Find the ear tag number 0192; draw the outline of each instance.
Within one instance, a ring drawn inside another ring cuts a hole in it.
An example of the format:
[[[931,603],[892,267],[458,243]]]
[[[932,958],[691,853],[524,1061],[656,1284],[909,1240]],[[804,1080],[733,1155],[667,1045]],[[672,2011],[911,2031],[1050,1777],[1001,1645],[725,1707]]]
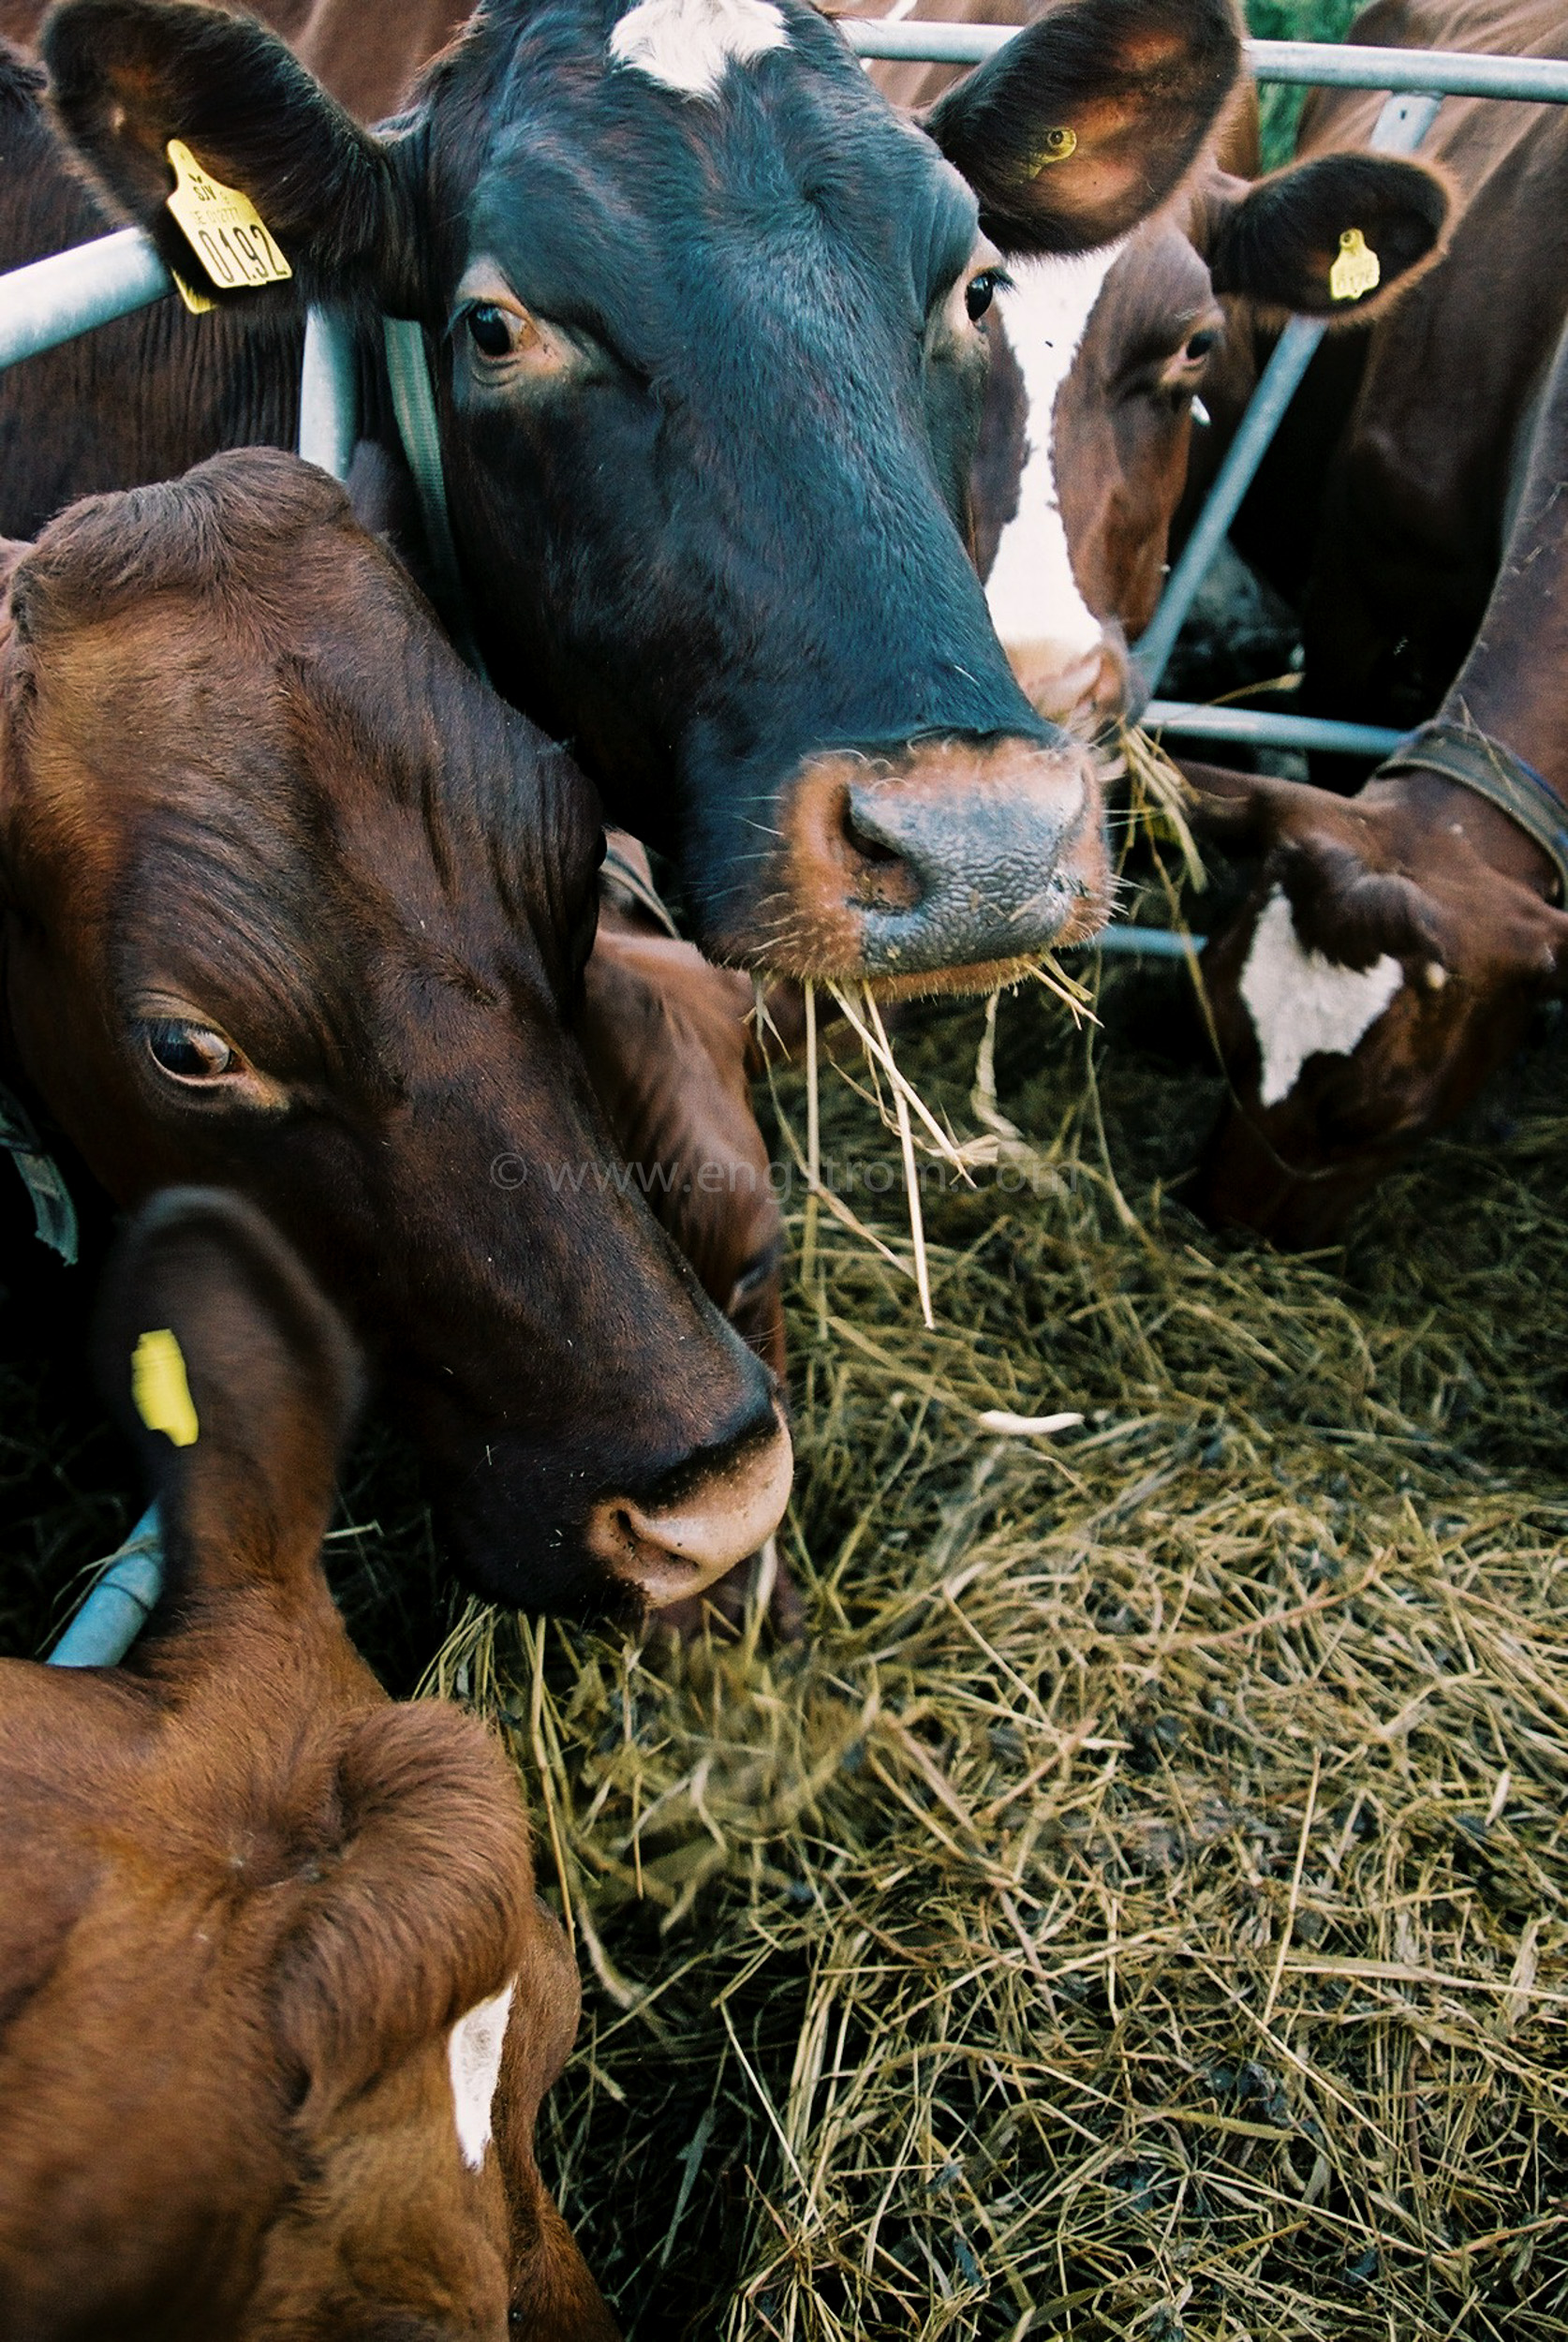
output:
[[[1377,288],[1381,280],[1381,265],[1377,254],[1366,245],[1362,230],[1350,229],[1340,233],[1339,253],[1329,272],[1329,292],[1335,302],[1358,300]]]
[[[168,209],[180,226],[213,286],[220,291],[241,290],[289,279],[293,272],[247,196],[211,178],[182,141],[170,140],[166,152],[176,175],[176,187],[168,199]],[[195,306],[185,287],[180,286],[189,306]]]

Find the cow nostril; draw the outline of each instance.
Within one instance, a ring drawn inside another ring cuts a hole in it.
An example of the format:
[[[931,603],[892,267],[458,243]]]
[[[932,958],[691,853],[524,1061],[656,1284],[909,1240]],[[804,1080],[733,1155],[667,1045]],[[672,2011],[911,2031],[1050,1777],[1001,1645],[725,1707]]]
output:
[[[913,909],[920,901],[923,890],[915,870],[904,852],[889,840],[875,834],[857,818],[853,802],[847,794],[842,816],[843,836],[848,851],[852,898],[866,908],[904,912]]]

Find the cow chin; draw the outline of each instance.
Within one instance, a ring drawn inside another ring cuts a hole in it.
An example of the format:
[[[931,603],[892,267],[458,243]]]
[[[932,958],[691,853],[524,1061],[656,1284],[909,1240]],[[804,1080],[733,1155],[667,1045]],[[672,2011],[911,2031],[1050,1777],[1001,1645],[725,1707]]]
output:
[[[806,764],[782,793],[775,829],[779,842],[764,859],[750,904],[731,905],[705,944],[716,956],[785,979],[865,983],[889,1000],[929,992],[984,992],[1025,976],[1046,951],[1090,939],[1108,916],[1111,881],[1099,777],[1091,753],[1068,740],[1049,746],[1006,737],[991,741],[933,739],[895,757],[849,751],[823,754]]]

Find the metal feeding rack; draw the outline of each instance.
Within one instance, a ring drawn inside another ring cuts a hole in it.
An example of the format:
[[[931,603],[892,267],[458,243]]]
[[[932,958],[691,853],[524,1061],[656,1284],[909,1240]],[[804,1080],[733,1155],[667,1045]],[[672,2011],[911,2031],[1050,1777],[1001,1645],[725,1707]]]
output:
[[[1328,85],[1389,92],[1373,133],[1372,146],[1389,154],[1418,148],[1447,96],[1568,104],[1568,62],[1257,39],[1245,45],[1246,67],[1258,82]],[[0,275],[0,370],[174,294],[174,281],[146,233],[129,228]],[[1146,681],[1157,688],[1184,620],[1325,329],[1299,318],[1285,326],[1137,652]],[[298,452],[341,479],[347,476],[358,427],[357,358],[347,321],[333,310],[314,306],[307,314],[301,379]],[[145,1516],[103,1572],[52,1655],[57,1664],[111,1665],[123,1656],[158,1593],[161,1561],[155,1512]],[[1154,698],[1144,713],[1149,727],[1185,738],[1383,756],[1401,735],[1377,727]],[[1019,34],[1019,27],[839,18],[839,29],[863,58],[940,64],[982,64]],[[1101,949],[1182,957],[1204,939],[1123,926],[1098,939]]]

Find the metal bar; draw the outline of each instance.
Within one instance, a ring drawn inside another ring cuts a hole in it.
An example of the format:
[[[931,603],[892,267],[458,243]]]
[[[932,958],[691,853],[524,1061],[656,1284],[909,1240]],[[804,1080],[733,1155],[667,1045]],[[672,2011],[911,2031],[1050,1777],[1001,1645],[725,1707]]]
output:
[[[359,381],[355,342],[348,322],[339,311],[312,306],[307,312],[302,365],[298,453],[341,481],[347,481],[359,431]]]
[[[1208,941],[1206,935],[1194,934],[1187,936],[1176,931],[1144,927],[1131,923],[1113,925],[1081,945],[1069,947],[1101,951],[1113,956],[1186,960],[1190,949],[1200,953]]]
[[[1246,67],[1257,81],[1517,99],[1531,102],[1568,102],[1568,62],[1302,41],[1250,40],[1243,45]],[[840,18],[836,21],[852,48],[862,56],[909,62],[975,64],[986,61],[1017,34],[1021,27]]]
[[[1196,596],[1326,329],[1321,321],[1295,317],[1287,324],[1265,369],[1187,542],[1170,576],[1154,618],[1135,647],[1135,660],[1150,689],[1156,689]],[[1381,111],[1369,143],[1374,152],[1411,153],[1426,135],[1442,104],[1437,96],[1391,96]]]
[[[1382,759],[1398,747],[1405,734],[1382,727],[1228,706],[1207,706],[1183,702],[1153,700],[1145,707],[1139,720],[1151,733],[1171,732],[1178,736],[1309,750],[1313,749]]]
[[[172,280],[149,238],[140,230],[128,229],[32,263],[0,277],[0,368],[4,368],[151,304],[172,291]]]
[[[144,1513],[127,1538],[111,1558],[49,1657],[49,1665],[67,1667],[105,1667],[119,1664],[155,1605],[164,1581],[160,1521],[155,1504]]]

